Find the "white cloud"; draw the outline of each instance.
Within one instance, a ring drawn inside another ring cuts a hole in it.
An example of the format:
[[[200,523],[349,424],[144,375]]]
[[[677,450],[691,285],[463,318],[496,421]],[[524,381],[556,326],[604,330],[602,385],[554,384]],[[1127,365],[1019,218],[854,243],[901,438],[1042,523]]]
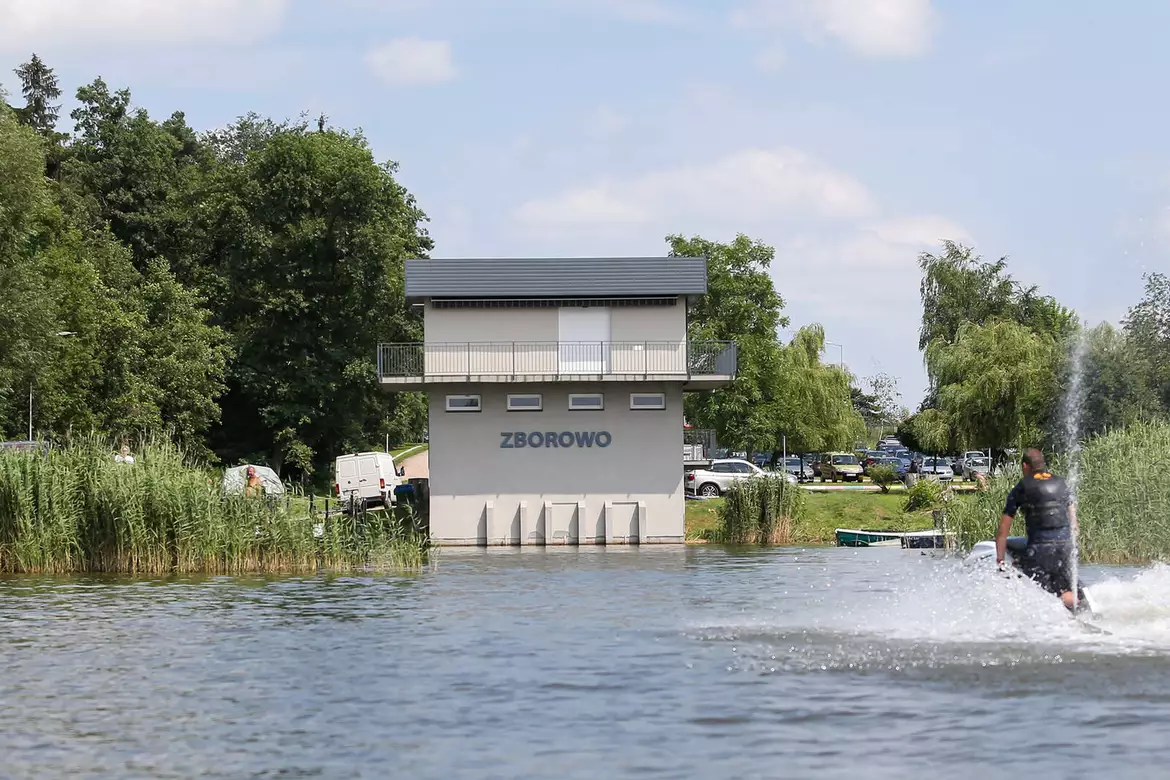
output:
[[[73,48],[106,48],[121,44],[168,45],[194,43],[235,43],[256,41],[267,37],[281,27],[287,7],[286,0],[66,0],[0,0],[0,50],[25,52],[35,48],[67,45]]]
[[[733,15],[733,22],[738,26],[751,30],[781,33],[787,30],[799,31],[811,39],[834,38],[860,54],[871,57],[910,57],[920,55],[928,49],[937,23],[937,14],[930,0],[753,0]]]
[[[799,214],[831,219],[864,217],[873,211],[872,197],[859,182],[792,148],[745,150],[709,163],[652,172],[626,179],[610,180],[571,190],[551,198],[526,202],[516,212],[517,219],[531,226],[633,224],[692,224],[704,222],[751,224]]]
[[[365,59],[367,66],[379,80],[388,85],[397,86],[426,85],[442,83],[454,79],[457,73],[452,56],[451,42],[408,37],[395,39],[368,52]]]

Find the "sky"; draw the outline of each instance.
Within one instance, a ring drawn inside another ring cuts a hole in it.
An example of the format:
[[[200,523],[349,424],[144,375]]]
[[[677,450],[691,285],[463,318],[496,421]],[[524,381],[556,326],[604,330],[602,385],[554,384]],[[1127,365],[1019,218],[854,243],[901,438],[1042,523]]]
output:
[[[987,259],[1007,258],[1011,274],[1074,308],[1088,324],[1120,320],[1141,295],[1143,272],[1170,270],[1170,108],[1164,97],[1170,5],[1160,0],[988,2],[981,0],[277,0],[0,0],[0,85],[17,86],[11,70],[35,51],[55,69],[67,95],[99,76],[160,119],[179,109],[195,129],[221,128],[249,110],[278,119],[325,114],[332,125],[363,131],[378,158],[399,163],[398,177],[426,211],[437,257],[664,255],[667,235],[677,233],[727,242],[740,232],[776,247],[773,275],[792,326],[821,323],[827,334],[826,361],[842,360],[861,379],[881,372],[897,377],[905,406],[916,407],[927,385],[916,336],[920,320],[918,255],[949,239],[972,246]]]

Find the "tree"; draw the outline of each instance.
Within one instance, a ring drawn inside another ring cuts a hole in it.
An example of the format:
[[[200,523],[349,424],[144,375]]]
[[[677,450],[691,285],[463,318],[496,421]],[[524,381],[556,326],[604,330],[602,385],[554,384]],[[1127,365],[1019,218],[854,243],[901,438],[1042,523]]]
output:
[[[209,264],[226,285],[216,318],[230,333],[239,354],[229,374],[229,392],[222,401],[224,420],[213,441],[218,452],[229,461],[261,452],[278,472],[288,466],[308,474],[340,452],[378,440],[384,433],[401,439],[406,424],[416,436],[421,415],[418,398],[391,396],[378,387],[375,364],[378,342],[418,340],[422,321],[404,303],[403,262],[406,257],[425,257],[433,244],[420,225],[426,218],[411,195],[394,179],[395,165],[376,163],[363,137],[334,131],[312,132],[297,126],[275,130],[265,142],[252,137],[223,143],[241,163],[226,166],[217,173],[220,190],[207,217],[217,238]]]
[[[1121,331],[1106,322],[1084,333],[1085,342],[1081,367],[1082,409],[1071,411],[1079,415],[1079,427],[1082,438],[1098,434],[1158,415],[1163,409],[1147,363],[1137,345]],[[1073,384],[1074,362],[1070,353],[1061,373],[1061,387],[1068,388]],[[1054,441],[1059,441],[1063,431],[1054,431],[1050,437]]]
[[[925,351],[933,342],[951,343],[956,339],[960,328],[968,322],[983,325],[995,320],[1013,320],[1038,333],[1045,333],[1057,338],[1066,336],[1075,330],[1076,325],[1074,315],[1050,297],[1040,295],[1036,287],[1024,287],[1006,273],[1007,259],[1003,258],[988,264],[970,248],[948,241],[943,241],[943,254],[920,253],[919,263],[923,276],[920,288],[923,310],[918,349]]]
[[[935,340],[927,349],[926,358],[929,373],[937,379],[938,389],[938,409],[925,411],[916,416],[915,429],[918,439],[935,451],[942,451],[940,444],[956,443],[963,448],[978,447],[1004,448],[1038,441],[1052,410],[1052,400],[1059,396],[1055,380],[1058,357],[1057,343],[1051,335],[1039,334],[1015,321],[999,320],[986,325],[971,323],[960,326],[953,344]]]
[[[714,429],[719,440],[728,445],[773,452],[773,460],[778,457],[786,436],[790,452],[847,446],[864,427],[850,404],[849,376],[838,368],[822,365],[819,357],[824,348],[824,331],[817,325],[802,328],[787,346],[779,342],[777,330],[789,323],[782,313],[784,302],[775,289],[768,269],[775,253],[771,247],[741,235],[728,245],[696,237],[689,240],[677,235],[668,237],[671,256],[702,256],[708,260],[708,293],[695,304],[690,313],[689,334],[692,340],[734,340],[738,346],[737,378],[728,388],[687,398],[687,418],[700,426]]]
[[[86,215],[74,211],[75,202],[44,179],[45,147],[31,128],[19,126],[10,112],[0,107],[0,284],[0,427],[15,433],[28,424],[27,389],[36,389],[35,428],[49,434],[96,429],[119,435],[149,429],[172,428],[184,443],[201,448],[203,432],[219,416],[215,398],[221,391],[226,354],[222,333],[207,324],[208,313],[191,293],[179,287],[160,260],[143,276],[134,269],[130,254],[103,226],[93,226]]]
[[[29,61],[14,70],[21,83],[21,90],[26,102],[25,108],[18,110],[21,123],[30,127],[43,136],[50,137],[54,136],[60,109],[59,100],[61,93],[55,73],[34,53]]]
[[[1145,289],[1143,299],[1128,311],[1123,323],[1128,343],[1143,362],[1153,390],[1160,398],[1160,403],[1163,411],[1170,414],[1170,277],[1163,273],[1152,273],[1144,275]]]

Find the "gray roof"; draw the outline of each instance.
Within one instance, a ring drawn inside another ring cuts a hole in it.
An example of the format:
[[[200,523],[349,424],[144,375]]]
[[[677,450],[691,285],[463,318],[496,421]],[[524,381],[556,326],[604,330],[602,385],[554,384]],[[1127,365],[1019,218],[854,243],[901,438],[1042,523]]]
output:
[[[624,258],[581,258],[409,259],[405,265],[405,293],[408,298],[441,297],[469,298],[530,297],[631,297],[702,295],[707,291],[706,258],[676,257],[628,257]]]

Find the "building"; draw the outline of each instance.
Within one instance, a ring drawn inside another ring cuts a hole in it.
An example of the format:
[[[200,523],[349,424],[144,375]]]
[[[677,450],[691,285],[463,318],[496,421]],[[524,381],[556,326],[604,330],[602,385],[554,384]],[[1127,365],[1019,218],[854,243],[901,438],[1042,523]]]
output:
[[[689,305],[708,288],[705,258],[438,259],[406,261],[406,298],[424,309],[424,342],[379,345],[378,372],[381,386],[388,391],[425,390],[429,399],[431,537],[445,545],[498,545],[676,543],[684,541],[683,394],[714,390],[734,379],[737,347],[730,342],[694,343],[686,339]]]

